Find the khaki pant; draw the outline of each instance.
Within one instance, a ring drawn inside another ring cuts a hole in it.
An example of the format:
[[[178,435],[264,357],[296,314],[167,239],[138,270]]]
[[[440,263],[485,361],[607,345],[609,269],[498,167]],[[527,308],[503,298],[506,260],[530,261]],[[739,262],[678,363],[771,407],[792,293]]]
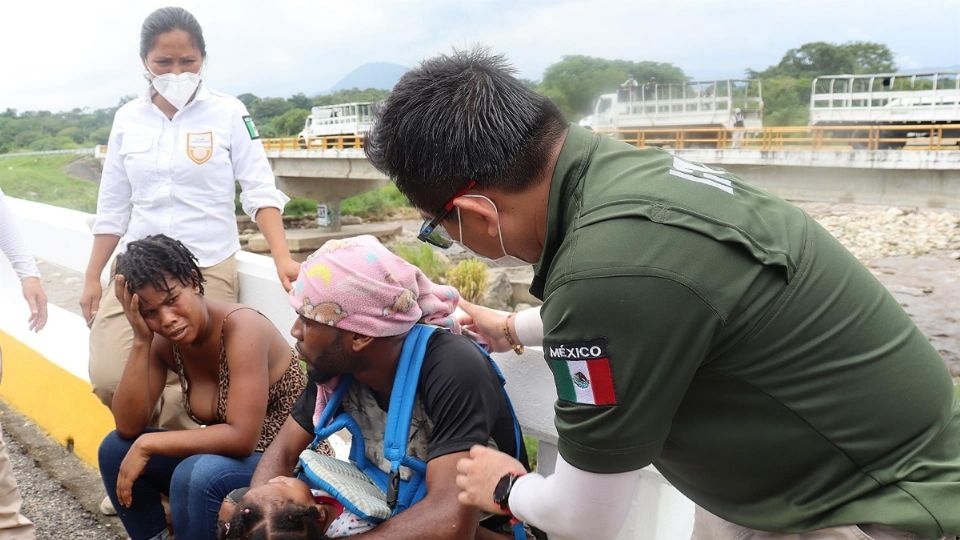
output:
[[[696,510],[694,527],[691,540],[922,540],[919,536],[881,525],[871,524],[843,526],[817,530],[804,533],[788,534],[767,532],[751,529],[734,524],[719,517],[697,506]]]
[[[0,429],[0,540],[35,540],[35,528],[32,522],[20,513],[22,501],[6,445],[3,438],[2,429]],[[0,377],[2,377],[2,351],[0,351]]]
[[[89,377],[95,394],[107,407],[111,406],[114,393],[119,382],[132,345],[133,331],[115,294],[114,280],[112,277],[102,294],[98,311],[91,326],[90,335]],[[237,302],[239,286],[235,257],[231,257],[211,267],[201,269],[206,297],[229,302]],[[158,405],[157,426],[168,429],[185,429],[197,427],[182,408],[182,394],[177,375],[171,371],[168,375],[167,383]]]

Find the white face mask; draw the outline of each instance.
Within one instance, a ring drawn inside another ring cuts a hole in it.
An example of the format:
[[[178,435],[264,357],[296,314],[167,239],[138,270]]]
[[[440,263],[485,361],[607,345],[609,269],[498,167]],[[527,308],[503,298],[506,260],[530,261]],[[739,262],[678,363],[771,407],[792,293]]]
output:
[[[179,74],[168,73],[158,76],[148,69],[148,73],[152,76],[151,83],[154,89],[172,105],[179,110],[182,110],[196,91],[202,79],[200,73],[187,72],[183,72]]]
[[[463,241],[462,221],[459,207],[457,208],[458,216],[460,245],[466,250],[478,258],[488,261],[492,266],[501,267],[509,267],[528,266],[531,264],[517,257],[508,254],[505,249],[500,226],[499,212],[495,203],[490,199],[482,195],[467,194],[462,197],[484,199],[492,205],[497,214],[497,218],[498,236],[503,254],[504,255],[495,259],[491,259],[479,255],[468,247]]]

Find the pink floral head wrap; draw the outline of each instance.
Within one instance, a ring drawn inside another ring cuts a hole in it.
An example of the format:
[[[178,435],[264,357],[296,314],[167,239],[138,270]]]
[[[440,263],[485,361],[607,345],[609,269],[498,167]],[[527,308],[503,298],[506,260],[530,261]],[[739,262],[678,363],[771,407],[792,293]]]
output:
[[[318,322],[371,337],[384,337],[404,334],[419,322],[445,327],[460,334],[459,324],[451,315],[457,307],[459,295],[455,288],[433,283],[422,271],[391,252],[373,236],[365,235],[345,239],[328,241],[302,264],[300,273],[289,295],[290,303],[299,315]]]

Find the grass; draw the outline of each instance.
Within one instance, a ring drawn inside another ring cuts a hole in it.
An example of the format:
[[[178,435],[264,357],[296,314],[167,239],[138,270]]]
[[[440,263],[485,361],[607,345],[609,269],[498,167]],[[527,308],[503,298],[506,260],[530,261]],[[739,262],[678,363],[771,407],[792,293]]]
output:
[[[352,215],[371,221],[382,221],[399,217],[416,216],[409,202],[397,189],[394,184],[391,183],[381,188],[345,199],[341,203],[341,215]],[[284,215],[298,217],[315,217],[317,201],[310,199],[294,197],[287,204],[284,210]]]
[[[470,258],[460,262],[447,272],[447,279],[449,284],[457,289],[463,298],[470,302],[476,303],[481,300],[488,285],[489,279],[489,273],[486,265],[478,259],[474,258]]]
[[[412,209],[410,203],[398,190],[392,182],[381,188],[345,199],[341,202],[341,215],[352,215],[361,217],[365,219],[377,221],[393,218],[399,213],[412,214]]]
[[[523,435],[524,443],[530,467],[531,470],[536,471],[539,441],[535,438],[527,435]]]
[[[434,250],[427,244],[419,243],[415,244],[400,244],[396,245],[391,249],[400,257],[411,264],[421,269],[431,280],[443,283],[448,270],[449,264],[438,256]]]
[[[25,156],[0,159],[0,187],[6,195],[13,197],[91,213],[96,211],[97,189],[96,184],[67,175],[63,170],[66,165],[77,159],[77,155],[50,155],[48,156]]]

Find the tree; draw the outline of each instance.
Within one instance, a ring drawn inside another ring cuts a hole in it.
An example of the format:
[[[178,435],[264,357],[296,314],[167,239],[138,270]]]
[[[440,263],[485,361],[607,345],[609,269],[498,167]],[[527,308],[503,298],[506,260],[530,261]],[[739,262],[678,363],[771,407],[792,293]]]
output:
[[[292,96],[287,100],[294,108],[299,109],[304,109],[309,111],[313,105],[313,101],[304,94],[305,93],[300,92]]]
[[[886,45],[869,42],[857,41],[837,45],[825,42],[811,42],[787,51],[779,63],[760,72],[752,72],[762,78],[784,76],[813,78],[818,76],[851,73],[871,73],[890,72],[896,70],[892,52]]]
[[[284,137],[297,135],[303,128],[306,117],[310,114],[308,110],[299,108],[295,108],[287,111],[281,115],[273,118],[269,123],[269,131],[280,137]]]
[[[872,42],[855,41],[841,44],[822,42],[807,43],[786,52],[779,63],[762,71],[747,70],[748,77],[761,79],[763,85],[765,125],[800,125],[808,122],[811,83],[815,77],[826,75],[892,72],[896,70],[892,52],[886,45]]]
[[[545,70],[539,91],[554,101],[565,115],[574,119],[590,113],[597,98],[600,94],[613,92],[626,80],[631,77],[639,81],[647,81],[654,77],[658,83],[682,82],[687,79],[681,69],[668,63],[645,61],[612,60],[579,55],[565,56],[558,62],[551,65]]]

